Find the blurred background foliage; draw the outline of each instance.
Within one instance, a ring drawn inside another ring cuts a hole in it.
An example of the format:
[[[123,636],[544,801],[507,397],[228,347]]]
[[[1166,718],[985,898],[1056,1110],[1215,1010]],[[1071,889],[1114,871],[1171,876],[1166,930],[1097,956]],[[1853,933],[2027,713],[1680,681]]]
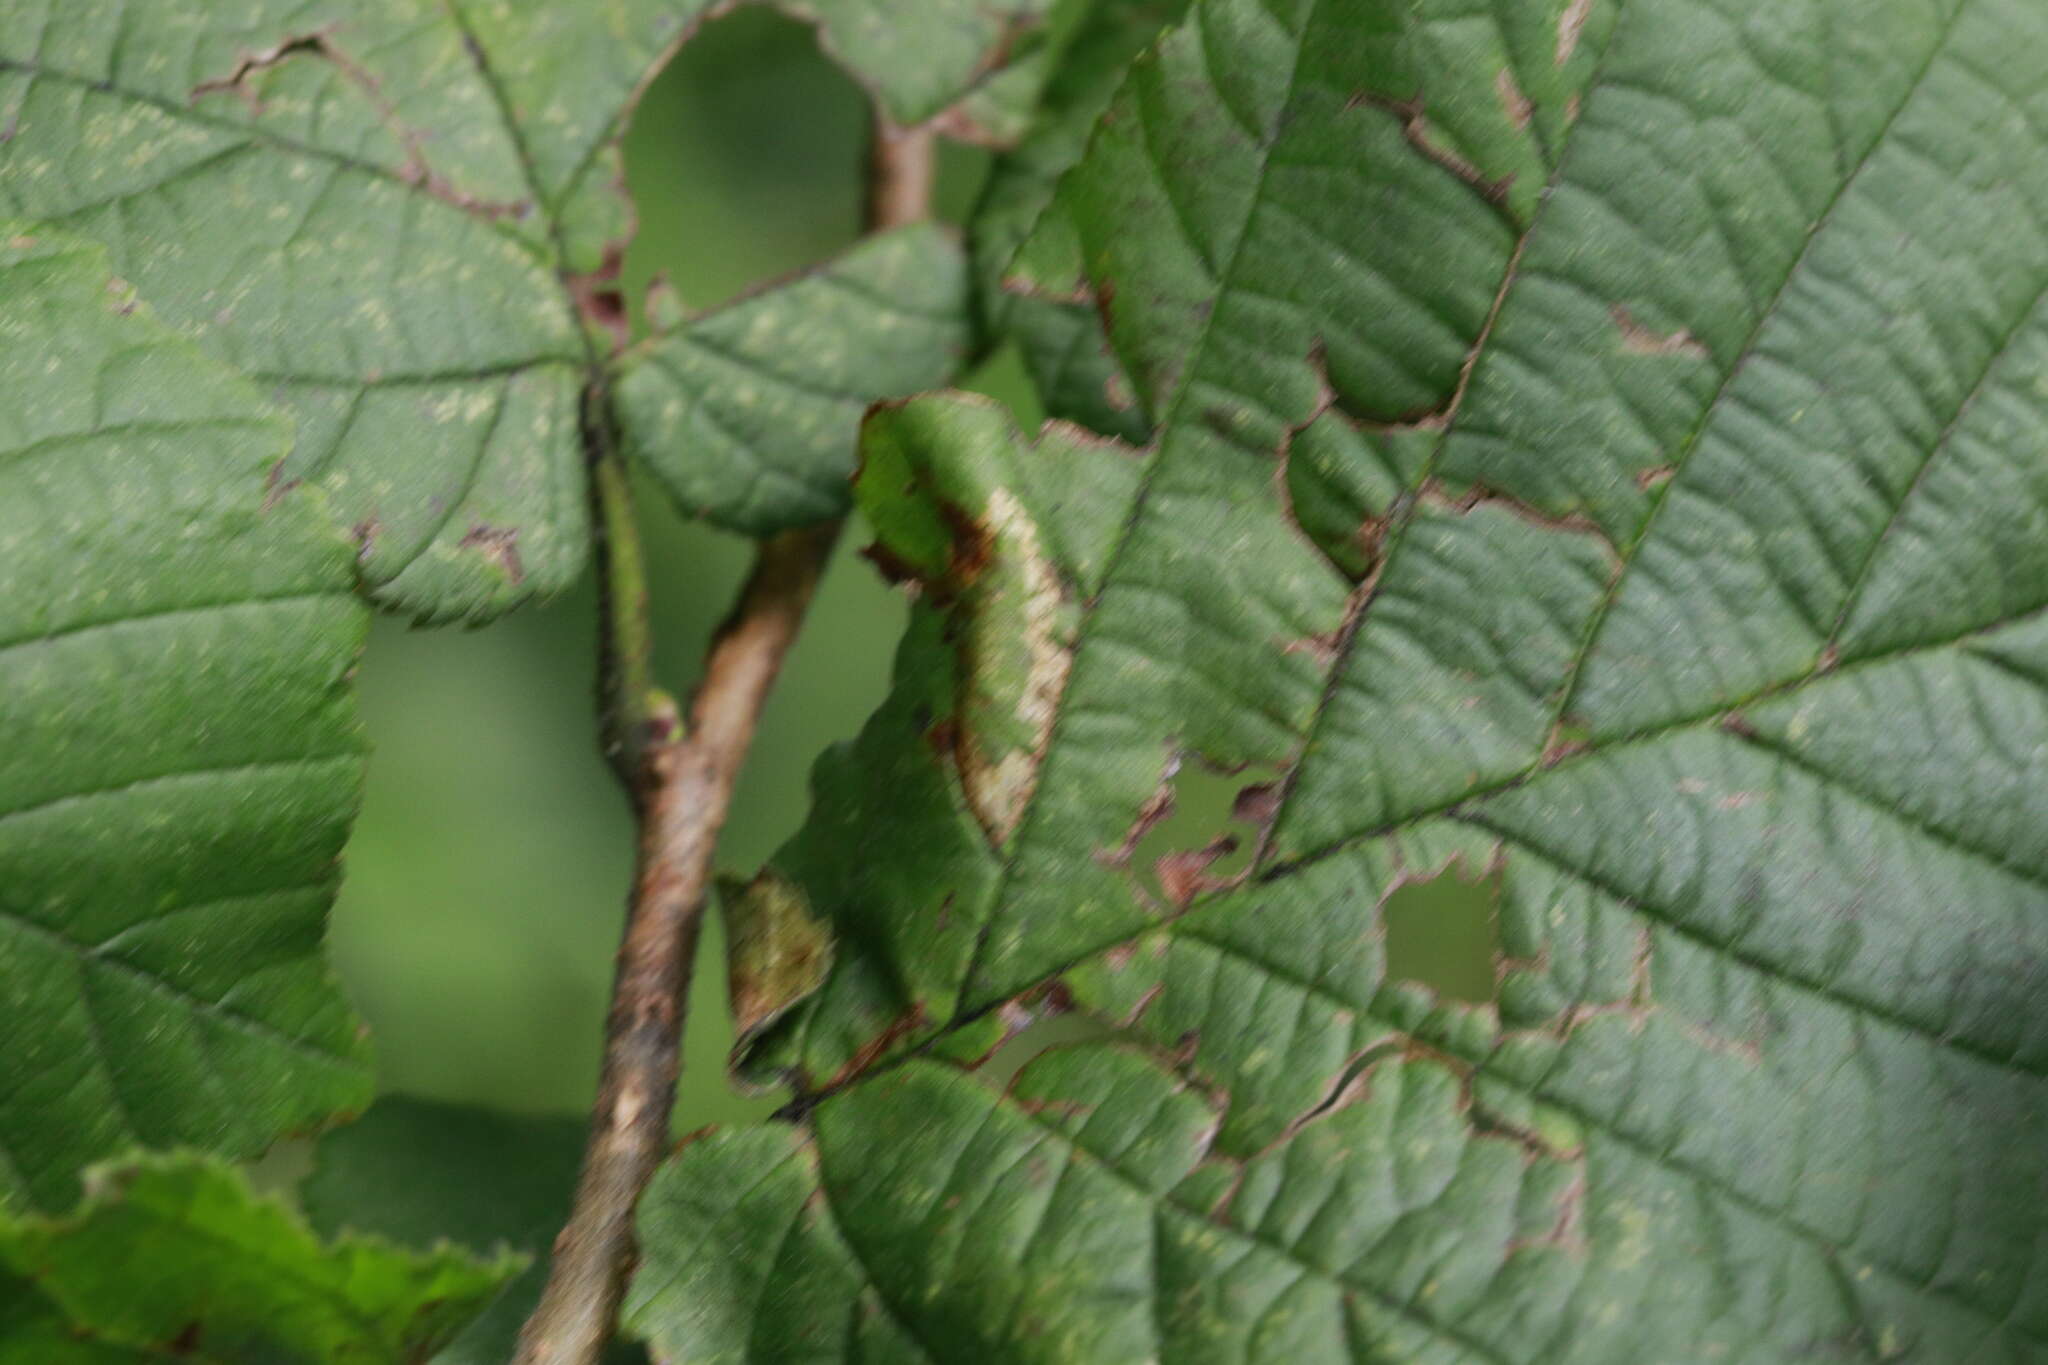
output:
[[[593,594],[588,580],[560,598],[479,631],[416,631],[388,618],[378,621],[362,673],[363,711],[376,750],[331,937],[335,960],[376,1035],[385,1090],[529,1113],[580,1113],[594,1089],[604,1006],[632,860],[628,810],[593,742]],[[819,54],[810,28],[748,8],[702,30],[646,93],[626,144],[627,171],[640,222],[623,280],[637,323],[646,286],[664,274],[690,309],[709,308],[755,285],[828,258],[859,236],[867,103],[862,91]],[[852,526],[764,718],[719,850],[721,868],[750,874],[803,819],[809,764],[826,744],[852,735],[882,697],[907,604],[854,554],[868,536]],[[673,689],[687,688],[750,557],[744,541],[680,519],[656,487],[640,488],[652,578],[660,678]],[[1390,909],[1392,974],[1434,981],[1450,995],[1484,999],[1491,985],[1487,895],[1444,885],[1409,890]],[[765,1116],[775,1099],[737,1095],[727,1083],[723,943],[714,916],[707,927],[690,1014],[676,1131]],[[949,145],[941,171],[939,215],[963,222],[987,168],[987,154]],[[1002,353],[960,382],[1011,404],[1027,427],[1042,419],[1014,357]]]

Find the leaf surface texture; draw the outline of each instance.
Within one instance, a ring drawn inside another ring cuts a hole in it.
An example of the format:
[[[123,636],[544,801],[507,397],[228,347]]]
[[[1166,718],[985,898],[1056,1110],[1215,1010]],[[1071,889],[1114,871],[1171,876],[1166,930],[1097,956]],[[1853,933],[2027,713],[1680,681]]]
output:
[[[363,770],[351,680],[364,628],[345,540],[308,495],[265,495],[265,474],[289,449],[289,428],[250,386],[155,320],[97,248],[35,227],[0,230],[0,649],[0,1013],[8,1023],[7,1085],[0,1089],[0,1192],[51,1208],[73,1201],[78,1166],[137,1146],[193,1146],[251,1156],[286,1129],[309,1127],[369,1101],[368,1047],[319,950]]]
[[[634,1317],[659,1352],[727,1360],[1629,1362],[2047,1358],[2040,1189],[2048,887],[2041,785],[2048,753],[2048,400],[2039,381],[2048,272],[2048,12],[2008,0],[1559,0],[1209,0],[1133,65],[1027,240],[1026,258],[1073,265],[1151,440],[1124,450],[1058,425],[1028,440],[970,400],[929,398],[871,420],[862,488],[884,559],[923,586],[891,699],[852,746],[820,763],[813,820],[774,861],[838,934],[833,974],[746,1058],[809,1093],[801,1127],[708,1140],[676,1159],[642,1213],[652,1246]],[[1397,889],[1452,868],[1494,887],[1497,1000],[1474,1008],[1388,975],[1382,907]],[[1087,1012],[1116,1038],[1050,1054],[1001,1092],[961,1066],[1048,1003]],[[1195,772],[1240,784],[1210,835],[1154,847]]]

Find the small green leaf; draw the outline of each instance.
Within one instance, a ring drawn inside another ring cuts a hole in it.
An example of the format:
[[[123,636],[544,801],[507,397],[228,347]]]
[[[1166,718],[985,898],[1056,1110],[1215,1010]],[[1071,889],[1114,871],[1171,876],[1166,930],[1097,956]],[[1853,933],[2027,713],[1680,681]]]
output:
[[[1130,64],[1186,7],[1185,0],[1096,0],[1059,56],[1025,137],[995,161],[972,219],[973,266],[979,306],[991,339],[1015,340],[1049,414],[1140,443],[1151,427],[1107,342],[1072,224],[1055,195],[1060,178],[1081,159],[1094,124],[1109,103]]]
[[[818,23],[826,49],[870,87],[893,121],[907,126],[926,122],[996,79],[1051,6],[1051,0],[779,0],[780,7]]]
[[[786,1129],[762,1127],[715,1133],[691,1142],[686,1160],[665,1166],[639,1205],[639,1238],[647,1252],[621,1316],[626,1330],[651,1342],[658,1358],[702,1365],[745,1365],[753,1359],[921,1359],[911,1343],[894,1330],[871,1293],[863,1294],[862,1274],[815,1194],[817,1179],[814,1154],[800,1136]]]
[[[546,1256],[567,1213],[588,1129],[580,1119],[507,1115],[490,1110],[388,1095],[358,1121],[329,1134],[320,1141],[316,1168],[301,1188],[303,1202],[313,1226],[328,1237],[368,1233],[404,1246],[436,1246],[448,1241],[479,1250],[497,1249],[501,1261],[512,1252],[533,1260],[480,1315],[432,1356],[437,1365],[502,1365],[512,1354],[520,1327],[537,1302],[546,1271]],[[617,1365],[639,1358],[640,1352],[620,1345],[607,1359]]]
[[[483,1262],[448,1248],[414,1254],[371,1239],[345,1237],[325,1246],[280,1201],[256,1196],[234,1169],[204,1159],[174,1155],[97,1166],[88,1176],[88,1198],[72,1215],[0,1219],[0,1360],[89,1365],[176,1359],[222,1365],[408,1364],[430,1356],[515,1275],[523,1262],[508,1255]]]
[[[951,374],[966,346],[964,261],[947,232],[927,223],[872,237],[835,261],[657,336],[624,357],[615,391],[626,449],[656,473],[684,510],[755,536],[828,519],[846,511],[859,417],[874,400],[931,387]]]
[[[227,8],[202,0],[0,6],[0,213],[49,221],[107,242],[115,265],[172,324],[254,378],[297,419],[297,439],[276,478],[321,483],[356,539],[363,575],[380,602],[423,619],[484,618],[570,582],[582,565],[589,533],[577,405],[593,364],[575,296],[601,286],[607,244],[625,234],[614,141],[637,82],[704,5],[653,0],[591,5],[260,0]]]
[[[619,194],[618,134],[654,64],[704,18],[708,0],[619,0],[606,4],[528,4],[497,0],[213,4],[206,0],[81,0],[0,8],[0,214],[55,223],[107,243],[116,265],[175,326],[260,382],[297,420],[297,438],[276,479],[321,483],[356,539],[363,580],[379,603],[423,620],[483,619],[567,585],[582,568],[589,538],[582,396],[597,384],[622,315],[611,287],[631,217]],[[852,444],[847,410],[942,381],[964,344],[961,269],[954,249],[923,228],[865,246],[820,276],[699,322],[650,351],[681,399],[625,381],[628,431],[686,508],[752,535],[835,515]],[[1034,25],[1044,1],[823,0],[799,8],[902,123],[923,123],[1000,73],[1006,47]]]
[[[8,1020],[8,1083],[0,1089],[0,1194],[54,1208],[73,1201],[78,1167],[136,1146],[197,1146],[240,1157],[370,1100],[368,1047],[322,958],[321,941],[363,769],[351,679],[365,626],[344,541],[313,497],[264,486],[290,445],[289,426],[242,380],[158,323],[97,249],[37,227],[0,228],[0,582],[0,1016]]]

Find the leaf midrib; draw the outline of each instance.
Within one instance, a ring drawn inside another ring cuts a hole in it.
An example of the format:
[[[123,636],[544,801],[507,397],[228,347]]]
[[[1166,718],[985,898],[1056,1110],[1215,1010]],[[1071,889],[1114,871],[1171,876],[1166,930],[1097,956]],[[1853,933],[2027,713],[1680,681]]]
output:
[[[1839,1253],[1832,1234],[1801,1222],[1789,1212],[1730,1185],[1724,1179],[1671,1152],[1659,1150],[1609,1119],[1519,1078],[1491,1068],[1490,1057],[1458,1057],[1454,1060],[1534,1100],[1565,1111],[1585,1126],[1601,1132],[1659,1168],[1675,1172],[1821,1248],[1831,1259]],[[1318,983],[1281,968],[1235,944],[1206,936],[1193,915],[1166,928],[1150,931],[1234,959],[1339,1011],[1364,1018],[1401,1038],[1414,1038],[1414,1030]],[[1910,1020],[1876,1010],[1813,983],[1786,975],[1769,966],[1732,953],[1728,954],[1773,981],[1940,1046],[1948,1046],[1981,1063],[2034,1078],[2048,1078],[2048,1073],[2019,1067],[2011,1060],[1959,1045]],[[1653,914],[1643,900],[1603,884],[1518,835],[1468,820],[1464,822],[1490,835],[1517,843],[1525,852],[1616,902],[1631,912],[1711,951],[1728,952],[1723,946],[1705,939],[1669,915]],[[2003,1320],[2004,1309],[1978,1303],[1957,1291],[1923,1284],[1902,1267],[1859,1248],[1862,1258],[1917,1290],[1960,1305],[1976,1315]],[[2029,1334],[2048,1342],[2048,1330]]]
[[[191,603],[181,602],[157,606],[117,617],[78,620],[57,629],[10,639],[0,639],[0,662],[9,655],[90,633],[117,629],[133,625],[164,623],[180,617],[219,614],[243,608],[297,605],[313,602],[353,603],[353,595],[329,590],[291,591],[273,596],[257,596]]]
[[[1152,454],[1140,476],[1130,510],[1102,567],[1099,590],[1084,602],[1074,633],[1073,668],[1043,746],[1048,759],[1058,750],[1081,674],[1099,605],[1117,585],[1118,572],[1148,510],[1151,490],[1165,459],[1169,440],[1181,424],[1182,409],[1190,402],[1221,308],[1211,307],[1203,316],[1200,330],[1181,368],[1182,379],[1158,425]],[[1045,783],[1041,766],[1040,777],[1027,796],[1009,849],[999,860],[999,870],[989,896],[989,910],[980,927],[956,989],[953,1013],[957,1023],[966,995],[984,965],[988,945],[1003,913],[1019,856],[1036,827]],[[1267,193],[1273,146],[1270,142],[1258,146],[1259,169],[1229,260],[1215,276],[1219,299],[1234,280]],[[1294,61],[1278,104],[1283,110],[1292,104],[1299,81],[1305,38],[1321,11],[1323,0],[1311,0],[1292,39]]]
[[[1694,450],[1721,408],[1765,328],[1774,319],[1840,204],[1870,165],[1935,68],[1972,0],[1957,0],[1927,58],[1854,165],[1847,168],[1823,212],[1815,220],[1772,295],[1722,375],[1714,394],[1672,458],[1673,475],[1661,485],[1637,533],[1627,546],[1568,663],[1546,733],[1554,733],[1570,714],[1583,671],[1638,552],[1644,546]],[[1310,765],[1356,645],[1371,609],[1368,601],[1357,622],[1342,638],[1330,671],[1331,684],[1313,717],[1273,820],[1274,829],[1282,825],[1299,786],[1298,774]],[[1356,840],[1372,838],[1459,805],[1521,784],[1546,769],[1540,760],[1501,784],[1468,790],[1451,801],[1290,860],[1285,866],[1299,866]],[[1641,732],[1634,732],[1588,748],[1576,757],[1593,757],[1611,744],[1649,737],[1730,713],[1771,694],[1790,691],[1822,674],[1816,668],[1795,680],[1782,680],[1739,700]],[[1519,243],[1502,290],[1501,307],[1516,283],[1515,265],[1523,246],[1539,232],[1555,196],[1547,193]],[[1378,573],[1383,576],[1401,549],[1421,503],[1410,501],[1389,541]],[[1630,11],[1625,9],[1584,91],[1588,115],[1599,92],[1607,58],[1621,43],[1620,27]],[[1429,455],[1421,479],[1427,481],[1458,431],[1462,405],[1457,404]],[[1568,137],[1548,188],[1561,182],[1580,139]],[[1470,369],[1475,371],[1491,338],[1491,327],[1475,343]],[[1260,875],[1279,875],[1282,864],[1259,869]],[[1876,662],[1905,651],[1895,651],[1857,662]],[[2005,622],[1979,627],[1988,631]]]
[[[31,919],[12,912],[0,911],[0,922],[63,951],[83,964],[101,965],[129,974],[201,1015],[214,1018],[314,1062],[360,1076],[365,1068],[362,1059],[321,1047],[231,1005],[202,996],[160,974],[122,958],[102,954],[99,946],[74,940]],[[296,893],[322,887],[332,890],[332,881],[280,887],[231,899],[251,899]]]
[[[363,756],[362,749],[354,747],[338,751],[245,761],[206,767],[184,768],[123,779],[97,787],[61,793],[23,806],[0,809],[0,825],[39,814],[66,804],[96,800],[129,792],[136,788],[161,783],[197,780],[208,781],[260,771],[300,769],[328,763],[361,763]]]
[[[1265,1233],[1213,1217],[1208,1211],[1174,1198],[1171,1190],[1155,1190],[1089,1149],[1074,1136],[1048,1122],[1006,1093],[991,1097],[982,1125],[999,1112],[1016,1117],[1067,1152],[1070,1163],[1077,1160],[1115,1181],[1154,1209],[1155,1216],[1174,1215],[1217,1227],[1343,1289],[1361,1293],[1430,1334],[1476,1354],[1491,1365],[1515,1365],[1492,1348],[1455,1327],[1432,1318],[1416,1304],[1400,1299],[1373,1283],[1349,1279]],[[834,1200],[832,1183],[819,1162],[818,1187],[823,1193],[836,1230],[878,1297],[901,1324],[905,1314],[887,1296],[846,1230]],[[1156,1324],[1157,1273],[1152,1278]],[[1155,1325],[1154,1347],[1163,1346]],[[924,1347],[934,1360],[941,1358]]]
[[[443,8],[461,36],[463,48],[480,81],[489,92],[498,113],[499,124],[555,253],[553,262],[543,262],[557,285],[558,297],[566,309],[573,330],[582,344],[585,387],[602,383],[606,360],[584,319],[580,305],[568,285],[570,253],[563,233],[557,202],[543,191],[536,163],[503,85],[492,66],[489,54],[473,28],[459,0],[442,0]]]
[[[1622,552],[1622,560],[1584,632],[1561,688],[1550,726],[1553,730],[1571,714],[1586,667],[1643,546],[1648,542],[1703,437],[1721,411],[1765,330],[1774,320],[1850,192],[1865,175],[1904,114],[1914,103],[1952,40],[1962,17],[1974,0],[1957,0],[1923,63],[1892,110],[1809,229],[1794,259],[1722,376],[1714,394],[1670,460],[1671,476],[1657,489],[1635,537]],[[1987,373],[2006,346],[1994,352]]]
[[[232,134],[243,139],[242,146],[260,145],[299,156],[325,161],[385,181],[464,219],[483,223],[553,274],[557,266],[531,240],[517,234],[492,215],[474,212],[431,193],[422,185],[372,161],[285,135],[259,124],[238,122],[209,115],[199,110],[129,86],[29,60],[0,56],[0,72],[17,71],[36,79],[50,79],[101,94],[108,94],[149,106],[178,121]],[[535,211],[545,213],[545,207],[536,199]]]
[[[1828,669],[1814,668],[1794,678],[1772,683],[1736,700],[1716,702],[1713,708],[1637,730],[1589,742],[1585,747],[1553,761],[1541,760],[1499,781],[1467,789],[1452,798],[1330,842],[1260,869],[1254,875],[1262,881],[1282,877],[1357,845],[1385,837],[1430,818],[1456,813],[1459,807],[1513,791],[1553,772],[1592,764],[1617,749],[1661,739],[1686,730],[1706,728],[1739,719],[1744,708],[1801,694],[1806,688],[1910,658],[1961,649],[1974,641],[2048,616],[2048,603],[2019,614],[1970,628],[1949,638],[1901,646]]]

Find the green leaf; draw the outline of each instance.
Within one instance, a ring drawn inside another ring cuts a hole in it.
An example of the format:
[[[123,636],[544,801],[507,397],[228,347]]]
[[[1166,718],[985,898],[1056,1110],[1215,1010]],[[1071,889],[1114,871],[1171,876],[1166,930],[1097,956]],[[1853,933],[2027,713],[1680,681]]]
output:
[[[832,263],[660,334],[624,357],[615,392],[625,448],[655,472],[682,509],[755,536],[832,518],[846,511],[860,416],[873,400],[939,385],[953,372],[966,346],[965,266],[960,251],[943,229],[926,223],[871,237]]]
[[[621,1320],[629,1331],[649,1339],[658,1358],[714,1365],[742,1365],[751,1359],[829,1359],[835,1342],[842,1358],[903,1359],[905,1346],[862,1283],[863,1273],[815,1195],[818,1177],[815,1154],[802,1136],[781,1128],[757,1127],[716,1133],[691,1142],[684,1157],[662,1168],[640,1202],[638,1232],[644,1255]]]
[[[534,1259],[483,1312],[431,1358],[440,1365],[500,1365],[512,1356],[519,1328],[537,1302],[546,1271],[545,1256],[566,1215],[588,1131],[578,1119],[517,1116],[400,1096],[386,1096],[358,1121],[321,1139],[316,1167],[301,1190],[312,1225],[326,1235],[372,1234],[400,1245],[427,1246],[450,1241]],[[624,1363],[644,1356],[622,1344],[606,1359]]]
[[[371,1239],[346,1237],[324,1246],[282,1202],[253,1195],[243,1177],[229,1167],[189,1155],[140,1159],[96,1167],[88,1177],[88,1198],[72,1215],[0,1220],[0,1361],[93,1365],[177,1359],[223,1365],[419,1361],[433,1353],[521,1267],[514,1256],[481,1261],[448,1248],[413,1254]]]
[[[266,0],[226,9],[197,0],[130,6],[115,0],[24,0],[0,14],[0,214],[52,222],[108,242],[116,265],[173,324],[261,382],[297,419],[297,440],[277,479],[320,482],[357,538],[363,577],[378,602],[423,620],[482,619],[566,585],[581,570],[588,540],[581,405],[620,312],[609,287],[631,219],[619,194],[618,133],[653,65],[703,18],[707,0],[616,0],[604,5],[511,3],[507,0]],[[878,317],[820,301],[828,285],[792,286],[777,323],[775,295],[728,311],[662,348],[693,397],[717,345],[780,398],[809,382],[786,430],[742,402],[718,412],[694,401],[692,423],[737,422],[708,452],[656,446],[657,466],[685,504],[745,532],[833,515],[850,433],[824,428],[835,398],[876,396],[940,382],[963,321],[952,251],[925,229],[864,248],[818,278],[893,291]],[[800,7],[902,123],[924,122],[1001,74],[1006,45],[1034,25],[1043,0],[1001,6],[830,0]],[[819,373],[777,367],[733,327],[765,325]],[[669,419],[640,408],[647,440],[676,437]],[[789,307],[820,312],[819,335],[807,338]]]
[[[692,1146],[659,1176],[643,1201],[640,1226],[648,1257],[626,1308],[628,1327],[648,1336],[659,1358],[697,1363],[765,1360],[934,1362],[971,1359],[1124,1361],[1492,1359],[1478,1342],[1430,1334],[1403,1300],[1464,1299],[1498,1270],[1503,1244],[1554,1245],[1561,1210],[1576,1208],[1575,1164],[1503,1135],[1470,1142],[1456,1082],[1440,1068],[1386,1059],[1356,1100],[1282,1150],[1230,1163],[1209,1154],[1217,1123],[1216,1101],[1129,1049],[1096,1045],[1045,1054],[1001,1094],[943,1066],[916,1060],[820,1108],[811,1138],[771,1131],[729,1133]],[[1360,1273],[1401,1276],[1401,1287],[1378,1296],[1346,1285]],[[1583,1273],[1557,1254],[1551,1270]]]
[[[1060,56],[1026,136],[994,162],[973,217],[974,274],[981,315],[992,339],[1014,339],[1049,414],[1133,441],[1145,441],[1151,429],[1107,343],[1070,219],[1055,194],[1059,179],[1082,158],[1091,129],[1115,93],[1127,67],[1185,7],[1185,0],[1099,0],[1089,8]]]
[[[194,0],[128,6],[115,0],[45,1],[0,10],[0,112],[12,136],[0,148],[0,211],[54,222],[108,242],[116,265],[174,325],[262,383],[297,419],[297,440],[278,479],[320,481],[358,540],[363,574],[380,602],[424,619],[483,618],[566,584],[581,567],[588,537],[577,407],[591,359],[573,296],[624,227],[612,143],[636,82],[700,6],[639,0],[604,6],[267,1],[227,8]]]
[[[312,498],[265,491],[264,475],[290,446],[289,427],[242,381],[157,322],[97,249],[35,227],[0,229],[0,604],[0,1000],[9,1033],[7,1085],[0,1089],[0,1198],[68,1206],[80,1165],[143,1144],[254,1154],[285,1130],[315,1125],[370,1099],[367,1044],[321,957],[320,944],[363,768],[350,681],[366,622],[353,596],[348,547]]]
[[[880,557],[924,586],[890,699],[851,748],[820,763],[814,817],[772,864],[834,928],[838,951],[826,985],[758,1043],[752,1065],[796,1079],[801,1129],[686,1151],[650,1197],[635,1320],[658,1346],[708,1360],[1249,1361],[2033,1360],[2048,1337],[2037,1259],[2048,1115],[2048,820],[2048,388],[2048,10],[2016,0],[1637,0],[1205,1],[1130,72],[1053,201],[1154,440],[1133,458],[1052,428],[1033,444],[966,399],[928,399],[876,417],[866,445]],[[1489,882],[1496,905],[1495,1001],[1469,1006],[1388,973],[1385,906],[1399,889],[1453,869]],[[945,1063],[956,1039],[1054,1007],[1085,1011],[1121,1037],[1033,1067],[1006,1098]],[[687,1307],[712,1251],[770,1273],[760,1309]],[[1204,772],[1241,788],[1195,830],[1165,818]],[[1022,753],[989,801],[975,762]]]
[[[59,1307],[39,1291],[31,1281],[0,1272],[0,1360],[30,1362],[36,1365],[126,1365],[152,1357],[134,1350],[80,1337]]]
[[[1006,64],[1029,49],[1028,38],[1052,5],[1052,0],[778,0],[779,7],[818,23],[824,47],[868,86],[893,121],[903,125],[922,124],[963,99],[986,91],[991,82],[1000,83]]]

